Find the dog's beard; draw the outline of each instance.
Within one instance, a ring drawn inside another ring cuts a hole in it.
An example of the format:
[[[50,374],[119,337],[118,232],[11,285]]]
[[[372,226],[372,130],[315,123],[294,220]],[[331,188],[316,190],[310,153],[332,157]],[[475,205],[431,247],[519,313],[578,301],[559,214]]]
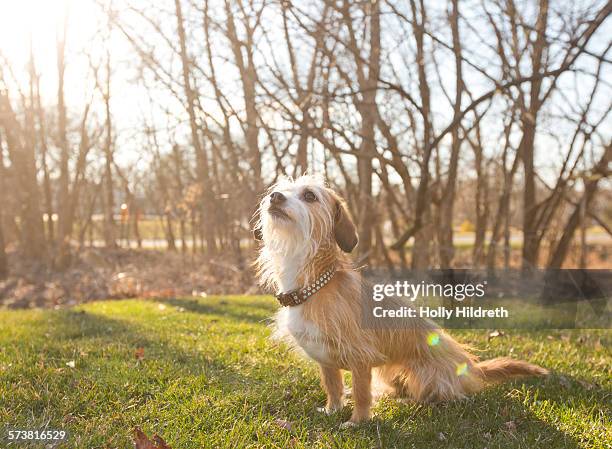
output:
[[[300,254],[307,256],[310,252],[312,228],[310,215],[307,210],[303,207],[292,205],[277,209],[272,206],[268,206],[263,214],[261,214],[261,227],[263,238],[265,245],[270,252],[283,256],[289,257],[296,256]]]
[[[296,282],[307,266],[317,253],[322,244],[331,234],[333,227],[333,216],[326,201],[319,210],[313,210],[311,206],[298,203],[285,205],[282,210],[286,212],[286,217],[281,214],[272,213],[268,212],[268,205],[263,204],[260,214],[260,223],[264,245],[258,259],[261,279],[266,286],[280,289],[284,291],[297,288]]]

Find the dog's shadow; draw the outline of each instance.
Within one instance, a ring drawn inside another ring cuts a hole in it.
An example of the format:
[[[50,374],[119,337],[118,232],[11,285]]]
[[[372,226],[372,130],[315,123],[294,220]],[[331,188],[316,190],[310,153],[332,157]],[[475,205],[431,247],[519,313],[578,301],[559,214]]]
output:
[[[270,317],[273,313],[275,309],[274,304],[262,302],[255,305],[242,303],[221,298],[213,300],[209,303],[192,298],[162,298],[159,301],[171,306],[184,309],[190,312],[205,315],[216,316],[237,321],[243,321],[258,324],[265,324],[270,321]]]
[[[372,447],[459,448],[565,448],[570,449],[584,447],[584,443],[592,438],[593,447],[597,447],[597,435],[590,433],[578,439],[572,434],[563,431],[563,423],[558,421],[546,421],[546,410],[557,410],[556,416],[563,415],[575,425],[588,425],[587,421],[595,418],[598,422],[594,427],[601,427],[601,432],[605,432],[605,423],[610,421],[610,390],[568,376],[552,375],[548,379],[509,383],[492,388],[464,400],[434,404],[417,404],[394,398],[383,397],[374,407],[374,417],[370,422],[342,431],[337,430],[339,424],[350,417],[350,406],[324,420],[324,426],[329,433],[338,435],[337,444],[342,445],[345,438],[358,436],[370,440]],[[318,421],[317,415],[313,413],[313,420]]]

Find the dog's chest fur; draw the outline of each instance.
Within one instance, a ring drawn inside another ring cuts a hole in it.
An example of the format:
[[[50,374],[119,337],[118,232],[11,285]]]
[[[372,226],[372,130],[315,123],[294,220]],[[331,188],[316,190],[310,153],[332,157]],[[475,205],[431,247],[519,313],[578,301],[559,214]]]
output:
[[[322,364],[327,364],[332,362],[328,349],[324,342],[324,337],[315,323],[309,320],[304,317],[304,303],[296,306],[284,307],[277,312],[276,317],[277,336],[294,344],[301,348],[309,357]],[[298,267],[303,266],[304,262],[302,255],[294,257],[280,257],[278,261],[278,277],[277,282],[281,291],[290,291],[295,290],[298,286],[297,280],[298,276]],[[313,296],[309,301],[316,300]]]
[[[304,352],[311,358],[320,363],[326,364],[331,362],[330,355],[326,346],[323,340],[323,336],[315,323],[303,317],[303,312],[304,304],[296,306],[283,308],[278,311],[276,318],[276,322],[278,330],[283,337],[291,337]]]

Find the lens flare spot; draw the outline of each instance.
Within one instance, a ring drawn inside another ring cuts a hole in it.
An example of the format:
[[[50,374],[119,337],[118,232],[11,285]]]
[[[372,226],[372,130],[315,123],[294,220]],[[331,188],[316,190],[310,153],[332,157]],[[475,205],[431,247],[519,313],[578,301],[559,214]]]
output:
[[[434,346],[438,345],[440,341],[440,337],[438,333],[434,332],[432,332],[428,334],[427,338],[427,342],[429,346]]]
[[[466,362],[464,362],[462,363],[458,364],[456,369],[456,373],[458,376],[462,376],[468,373],[468,366]]]

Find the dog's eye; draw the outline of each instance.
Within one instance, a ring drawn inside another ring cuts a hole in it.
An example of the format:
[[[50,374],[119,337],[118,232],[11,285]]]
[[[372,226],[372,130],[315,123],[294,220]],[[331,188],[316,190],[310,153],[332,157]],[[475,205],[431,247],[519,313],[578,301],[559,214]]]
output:
[[[307,202],[313,202],[317,201],[317,197],[316,196],[312,191],[308,190],[306,190],[303,194],[303,199]]]

